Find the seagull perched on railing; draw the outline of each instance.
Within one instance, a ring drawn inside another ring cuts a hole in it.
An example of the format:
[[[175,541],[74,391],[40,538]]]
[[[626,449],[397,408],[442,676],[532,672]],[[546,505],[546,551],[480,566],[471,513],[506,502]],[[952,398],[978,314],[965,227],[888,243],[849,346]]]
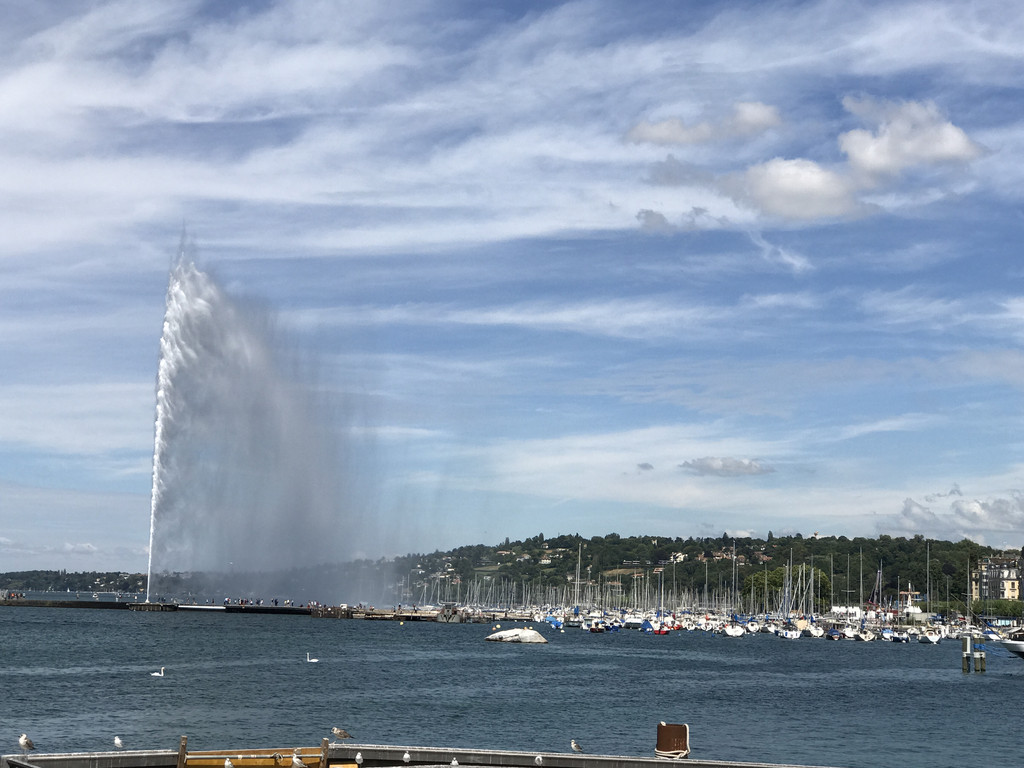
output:
[[[225,757],[224,766],[224,768],[234,768],[234,764],[233,763],[230,759],[229,757]]]
[[[114,740],[114,746],[118,749],[122,749],[124,745],[120,737],[115,735]]]
[[[346,730],[342,728],[336,727],[332,727],[331,731],[335,737],[336,740],[341,739],[341,740],[353,738],[351,734]]]
[[[584,751],[582,747],[577,743],[575,739],[570,739],[570,746],[573,751],[579,753],[583,753]]]
[[[29,751],[35,749],[35,746],[31,739],[27,738],[27,734],[23,733],[19,738],[19,745],[23,753],[27,753]]]
[[[296,748],[292,757],[291,764],[292,768],[309,768],[301,759],[299,755],[300,749]]]

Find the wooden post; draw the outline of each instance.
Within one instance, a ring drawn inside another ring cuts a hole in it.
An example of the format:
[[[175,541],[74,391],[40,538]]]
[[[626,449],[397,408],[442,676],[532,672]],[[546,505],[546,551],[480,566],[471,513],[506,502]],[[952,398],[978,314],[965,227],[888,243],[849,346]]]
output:
[[[319,768],[328,768],[329,738],[323,737],[321,745],[321,754],[319,764]]]
[[[180,740],[177,763],[177,768],[185,768],[187,751],[187,735],[181,735]]]

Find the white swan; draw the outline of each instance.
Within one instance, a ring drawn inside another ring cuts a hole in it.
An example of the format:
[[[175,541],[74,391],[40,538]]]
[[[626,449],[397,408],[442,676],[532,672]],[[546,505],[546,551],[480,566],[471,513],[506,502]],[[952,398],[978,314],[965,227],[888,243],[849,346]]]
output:
[[[314,663],[318,662],[320,660],[317,658],[311,658],[309,652],[307,652],[307,662]]]
[[[164,676],[164,672],[165,668],[161,667],[159,672],[155,672],[149,673],[152,675],[150,676],[162,677]]]

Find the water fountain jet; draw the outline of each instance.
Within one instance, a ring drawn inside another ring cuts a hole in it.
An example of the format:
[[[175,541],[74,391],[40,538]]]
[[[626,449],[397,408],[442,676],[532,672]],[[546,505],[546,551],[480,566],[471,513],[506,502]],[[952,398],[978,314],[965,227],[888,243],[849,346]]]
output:
[[[184,239],[170,271],[157,377],[147,601],[158,592],[162,580],[181,585],[180,574],[188,574],[189,589],[202,589],[209,597],[238,593],[235,589],[259,590],[270,596],[295,588],[295,573],[316,564],[341,562],[359,547],[362,515],[354,513],[354,474],[338,426],[304,359],[288,348],[269,311],[231,299],[212,277],[198,268]]]

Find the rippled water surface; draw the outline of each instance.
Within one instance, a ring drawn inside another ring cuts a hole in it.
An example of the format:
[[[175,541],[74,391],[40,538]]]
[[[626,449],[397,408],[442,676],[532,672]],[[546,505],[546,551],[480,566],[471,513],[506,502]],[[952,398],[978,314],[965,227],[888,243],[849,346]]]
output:
[[[42,751],[110,750],[115,734],[131,749],[174,749],[183,733],[195,749],[317,745],[333,724],[348,729],[359,742],[565,752],[572,737],[594,753],[653,755],[657,721],[689,722],[695,758],[837,766],[931,768],[978,765],[1020,765],[1024,660],[990,649],[986,674],[962,674],[959,640],[937,645],[784,640],[766,634],[733,639],[696,632],[656,636],[626,631],[599,635],[539,626],[551,643],[538,646],[483,642],[491,626],[358,621],[196,612],[147,613],[118,610],[0,608],[0,753],[17,752],[17,736],[26,731]],[[150,676],[163,665],[165,677]],[[307,651],[320,662],[306,663]]]

